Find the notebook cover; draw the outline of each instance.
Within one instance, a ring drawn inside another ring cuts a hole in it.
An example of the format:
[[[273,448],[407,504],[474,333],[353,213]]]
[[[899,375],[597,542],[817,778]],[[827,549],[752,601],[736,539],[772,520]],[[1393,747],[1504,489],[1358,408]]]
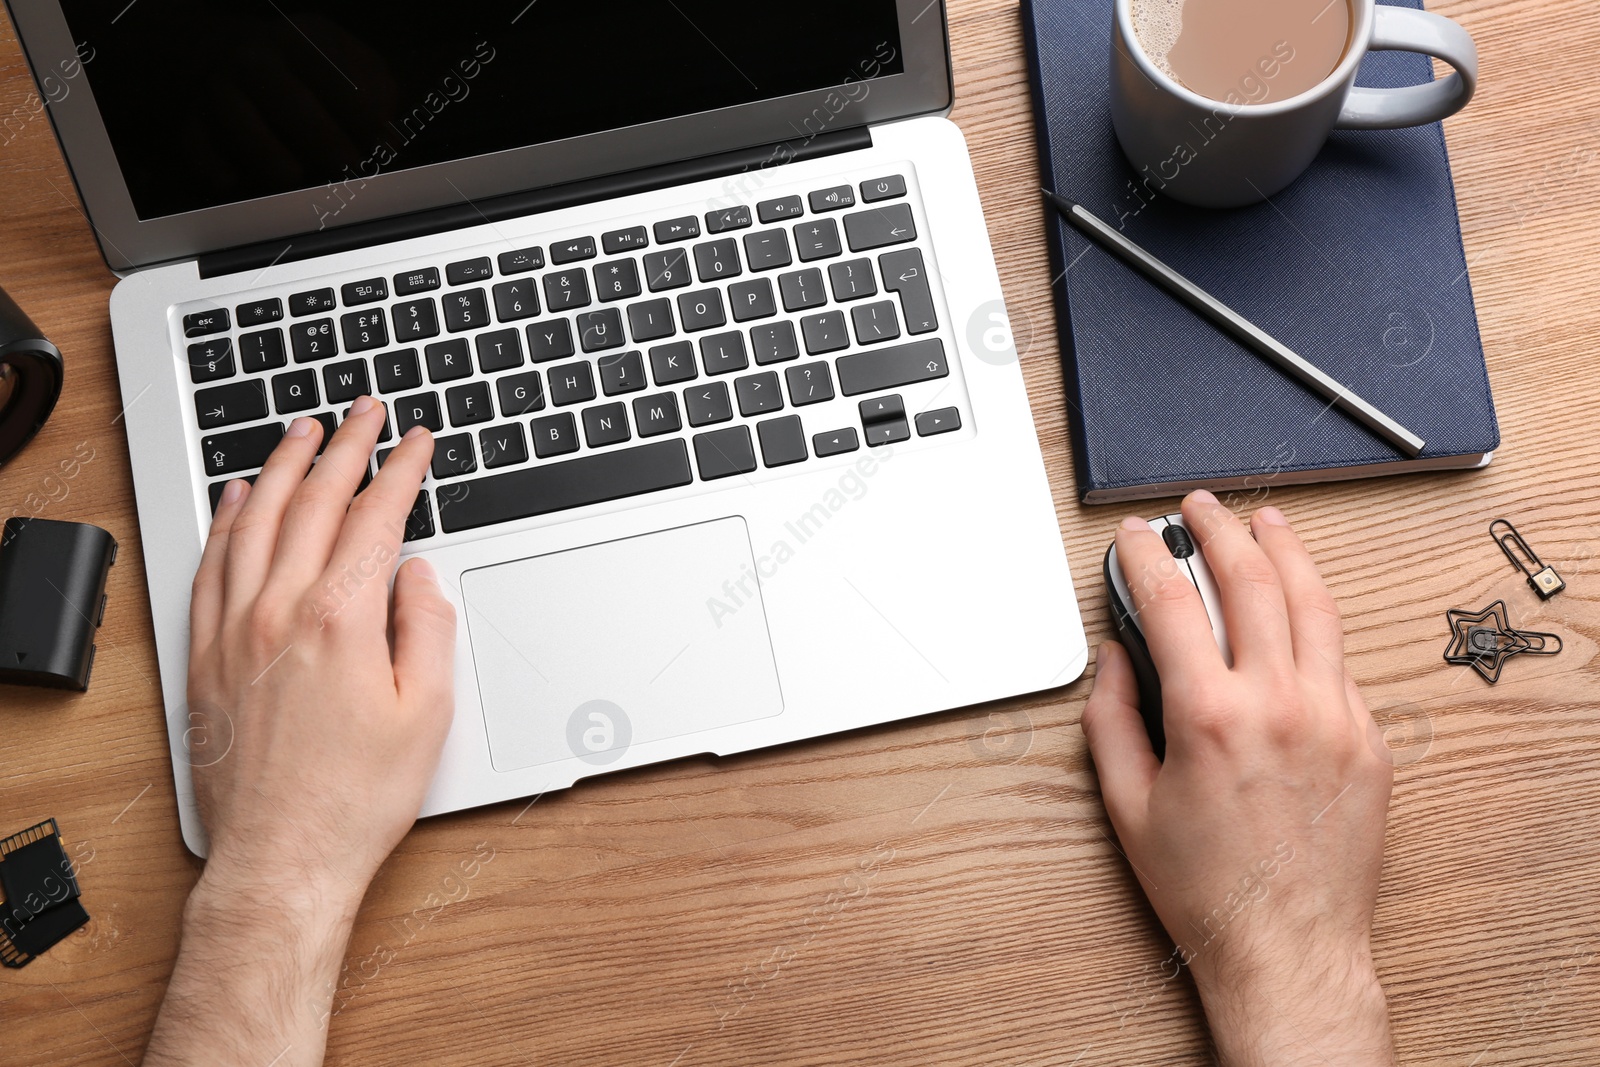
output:
[[[1477,466],[1498,446],[1499,435],[1474,307],[1441,125],[1404,130],[1336,132],[1308,172],[1268,203],[1232,210],[1195,209],[1161,197],[1141,202],[1111,126],[1108,94],[1112,0],[1022,0],[1044,182],[1114,225],[1125,218],[1125,233],[1424,438],[1428,445],[1420,461],[1411,461],[1226,335],[1049,212],[1047,226],[1080,494],[1086,502],[1160,495],[1176,486],[1289,483],[1429,467]],[[1431,60],[1411,53],[1380,52],[1365,59],[1358,83],[1377,88],[1431,80]]]

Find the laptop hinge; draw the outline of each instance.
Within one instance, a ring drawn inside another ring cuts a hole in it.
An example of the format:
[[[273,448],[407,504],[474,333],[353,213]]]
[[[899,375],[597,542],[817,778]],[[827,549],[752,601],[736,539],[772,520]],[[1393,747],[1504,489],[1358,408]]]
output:
[[[200,278],[210,278],[372,246],[609,199],[871,147],[871,134],[867,126],[821,134],[800,142],[783,142],[460,204],[220,251],[199,257],[197,262]]]

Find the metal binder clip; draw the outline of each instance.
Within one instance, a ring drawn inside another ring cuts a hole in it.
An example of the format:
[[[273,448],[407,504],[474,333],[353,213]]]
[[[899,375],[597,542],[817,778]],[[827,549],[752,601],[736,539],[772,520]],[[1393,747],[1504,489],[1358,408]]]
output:
[[[1530,585],[1541,598],[1547,600],[1565,589],[1565,582],[1552,567],[1544,563],[1510,522],[1503,519],[1498,519],[1490,524],[1490,533],[1515,568],[1525,575]],[[1497,533],[1496,527],[1505,526],[1505,533]],[[1522,553],[1525,559],[1519,558],[1513,546]]]

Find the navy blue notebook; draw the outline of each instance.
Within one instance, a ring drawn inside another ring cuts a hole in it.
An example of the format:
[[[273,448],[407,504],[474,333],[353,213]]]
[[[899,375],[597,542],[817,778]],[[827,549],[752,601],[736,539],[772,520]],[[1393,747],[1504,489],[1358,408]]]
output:
[[[1428,441],[1421,459],[1409,460],[1049,213],[1048,227],[1079,490],[1085,504],[1170,495],[1202,486],[1216,490],[1484,465],[1498,445],[1499,435],[1477,323],[1442,129],[1438,124],[1409,130],[1336,132],[1307,174],[1266,204],[1224,211],[1187,207],[1159,196],[1142,208],[1110,123],[1108,92],[1112,0],[1022,0],[1044,182],[1114,224],[1127,215],[1125,233]],[[1368,56],[1358,82],[1378,88],[1431,80],[1429,58],[1389,51]]]

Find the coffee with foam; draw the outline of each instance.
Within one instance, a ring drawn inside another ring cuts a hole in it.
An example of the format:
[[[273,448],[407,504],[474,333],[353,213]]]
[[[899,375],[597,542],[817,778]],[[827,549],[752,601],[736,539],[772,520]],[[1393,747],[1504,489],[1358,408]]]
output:
[[[1258,104],[1287,99],[1316,87],[1336,69],[1347,50],[1353,23],[1350,0],[1132,0],[1131,11],[1135,36],[1152,63],[1174,81],[1206,98],[1232,104]]]

